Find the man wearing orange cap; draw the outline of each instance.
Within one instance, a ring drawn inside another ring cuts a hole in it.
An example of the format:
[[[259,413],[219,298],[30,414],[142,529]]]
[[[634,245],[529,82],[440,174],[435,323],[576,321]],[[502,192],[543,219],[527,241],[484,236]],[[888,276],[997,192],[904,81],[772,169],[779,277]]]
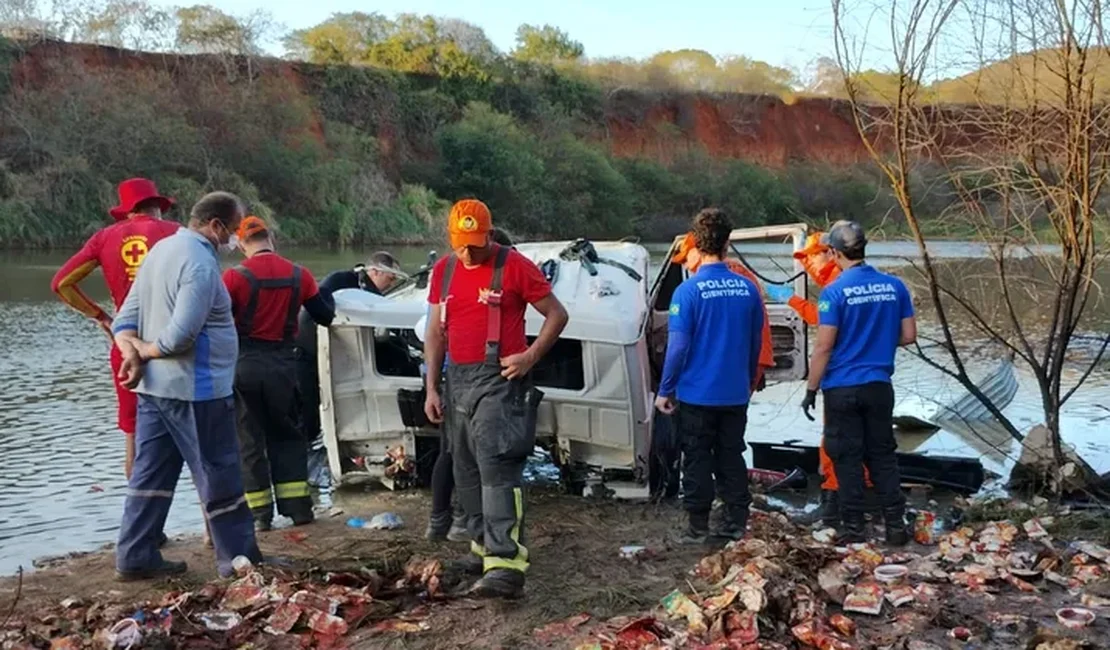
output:
[[[762,331],[762,341],[756,374],[753,383],[753,389],[757,391],[762,389],[765,384],[765,374],[768,369],[775,368],[774,354],[770,324],[764,307],[764,317]],[[692,276],[701,266],[701,256],[696,246],[693,232],[688,232],[681,243],[677,252],[672,258],[672,262],[684,265]],[[757,279],[740,261],[733,258],[727,258],[725,262],[729,271],[740,275],[751,281],[757,289],[761,286]]]
[[[153,182],[142,178],[131,178],[118,185],[118,205],[108,210],[115,223],[96,232],[81,249],[58,270],[52,281],[51,288],[65,304],[91,319],[112,339],[111,326],[112,318],[80,289],[79,284],[99,266],[102,272],[117,313],[134,281],[139,267],[151,247],[160,240],[173,234],[181,227],[178,222],[162,219],[174,205],[173,199],[161,196]],[[118,377],[122,359],[121,351],[112,343],[110,361],[117,398],[117,425],[126,436],[125,475],[130,478],[134,461],[137,400],[137,395],[122,386]]]
[[[237,428],[246,500],[254,518],[256,531],[271,530],[275,495],[278,514],[290,517],[295,525],[309,524],[314,518],[307,479],[307,442],[300,431],[300,421],[295,346],[299,312],[302,306],[316,324],[328,327],[334,318],[334,304],[318,290],[317,283],[309,271],[276,254],[271,231],[263,220],[254,215],[242,219],[237,234],[239,247],[247,259],[239,265],[224,272],[223,279],[231,298],[232,310],[239,335],[239,354],[234,387],[238,424]]]
[[[810,279],[822,290],[837,279],[841,272],[825,240],[826,234],[817,232],[809,235],[803,248],[794,252],[794,258],[800,262]],[[822,523],[827,526],[838,526],[840,522],[838,495],[839,484],[836,476],[834,464],[828,454],[822,437],[819,453],[819,473],[823,477],[820,507],[817,513]],[[816,327],[820,318],[817,304],[794,294],[791,285],[768,285],[765,290],[769,298],[777,302],[784,302],[794,309],[807,324]],[[869,474],[865,466],[864,473],[867,486],[872,487]]]
[[[448,424],[441,429],[450,435],[457,497],[466,514],[472,552],[460,564],[465,571],[483,574],[472,590],[478,596],[513,598],[522,595],[529,557],[524,530],[523,468],[535,444],[536,415],[542,394],[534,388],[529,372],[558,339],[567,322],[567,313],[537,266],[514,249],[491,242],[492,219],[486,204],[469,198],[455,203],[447,219],[452,254],[441,259],[432,270],[428,298],[430,306],[425,333],[426,393],[425,412],[431,422]],[[531,346],[525,335],[525,311],[530,304],[544,317],[544,324]],[[449,359],[446,370],[446,400],[440,396],[440,382],[445,359]]]

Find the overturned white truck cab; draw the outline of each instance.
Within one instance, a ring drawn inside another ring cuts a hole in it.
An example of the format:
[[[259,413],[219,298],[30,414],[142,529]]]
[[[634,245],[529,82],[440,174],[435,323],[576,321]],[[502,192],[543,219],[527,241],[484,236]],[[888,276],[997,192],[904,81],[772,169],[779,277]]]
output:
[[[580,490],[588,477],[601,477],[607,488],[622,496],[647,495],[661,480],[652,463],[653,425],[670,424],[653,409],[654,392],[660,379],[666,342],[669,301],[674,290],[687,276],[685,269],[669,260],[682,239],[677,237],[659,266],[653,267],[648,249],[634,242],[573,242],[519,243],[517,250],[546,271],[556,295],[569,311],[569,322],[558,343],[534,369],[534,380],[544,394],[538,417],[537,443],[549,449],[569,489]],[[438,449],[438,429],[423,416],[422,347],[413,329],[427,309],[427,269],[383,297],[354,289],[335,293],[337,317],[330,328],[320,328],[318,353],[322,425],[330,469],[339,484],[379,479],[391,488],[407,485],[429,470],[427,459]],[[797,295],[806,296],[806,278],[790,254],[804,245],[805,224],[736,230],[732,234],[733,249],[750,265],[767,270],[777,282],[790,277]],[[797,380],[805,377],[807,358],[807,327],[788,305],[767,303],[777,364],[767,381]],[[530,307],[525,318],[527,335],[536,336],[542,324],[542,316]]]

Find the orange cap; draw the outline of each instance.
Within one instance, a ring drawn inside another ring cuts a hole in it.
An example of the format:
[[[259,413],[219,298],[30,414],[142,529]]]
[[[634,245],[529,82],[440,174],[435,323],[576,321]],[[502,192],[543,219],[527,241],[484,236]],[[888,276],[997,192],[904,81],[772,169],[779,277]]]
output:
[[[685,264],[690,252],[696,247],[695,240],[693,233],[688,232],[680,244],[678,249],[672,258],[672,262],[678,264]]]
[[[449,215],[448,226],[448,231],[451,247],[456,249],[468,246],[481,247],[487,245],[489,239],[488,235],[492,227],[492,218],[488,207],[481,201],[474,199],[464,199],[454,204]]]
[[[823,242],[823,233],[818,232],[808,236],[806,240],[805,246],[801,249],[794,252],[793,255],[795,259],[802,260],[816,254],[828,251],[828,245]]]
[[[237,232],[237,236],[241,241],[245,241],[254,236],[260,233],[268,231],[268,227],[264,221],[259,217],[251,215],[244,218],[241,222]]]

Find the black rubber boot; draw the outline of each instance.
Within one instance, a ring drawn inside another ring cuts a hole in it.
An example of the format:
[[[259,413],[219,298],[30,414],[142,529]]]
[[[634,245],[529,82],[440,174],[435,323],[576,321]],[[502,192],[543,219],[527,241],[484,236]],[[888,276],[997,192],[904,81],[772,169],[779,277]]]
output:
[[[482,558],[474,553],[467,553],[467,554],[449,563],[447,567],[448,571],[461,573],[475,576],[482,575],[484,567],[484,562]]]
[[[117,582],[128,582],[159,579],[184,574],[187,570],[187,564],[183,561],[175,561],[163,560],[161,565],[152,568],[140,570],[128,571],[117,570],[116,575]]]
[[[295,514],[291,518],[294,526],[302,526],[310,524],[314,522],[315,516],[313,512],[310,509],[309,511]]]
[[[884,518],[885,536],[886,543],[891,546],[904,546],[908,544],[910,540],[910,532],[905,520],[905,515],[904,508],[892,508],[884,510],[883,514]]]
[[[862,513],[849,516],[842,516],[843,522],[835,543],[840,546],[857,543],[867,543],[866,527]]]
[[[822,525],[826,527],[839,528],[841,523],[838,492],[835,490],[821,490],[820,520]]]
[[[425,534],[425,539],[432,541],[444,541],[448,539],[449,532],[452,527],[451,513],[449,512],[432,513]]]
[[[455,515],[446,534],[446,540],[452,542],[467,542],[471,540],[467,527],[466,515],[462,513]]]
[[[704,545],[708,541],[709,531],[709,513],[690,513],[688,524],[684,531],[677,536],[675,540],[679,545]]]
[[[748,518],[748,512],[744,511],[737,514],[725,513],[713,534],[716,537],[736,541],[741,539],[745,536]]]
[[[518,599],[524,595],[525,575],[520,571],[499,568],[488,571],[483,576],[470,590],[473,595],[484,598]]]

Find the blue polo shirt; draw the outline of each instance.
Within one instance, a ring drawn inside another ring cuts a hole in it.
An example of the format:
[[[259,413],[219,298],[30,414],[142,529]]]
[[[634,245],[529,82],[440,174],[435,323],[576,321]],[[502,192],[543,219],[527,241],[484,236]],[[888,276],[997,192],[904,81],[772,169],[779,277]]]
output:
[[[909,291],[901,280],[865,264],[860,264],[841,273],[839,278],[822,291],[818,303],[819,325],[837,327],[837,336],[828,366],[821,382],[821,390],[879,382],[890,383],[894,368],[894,360],[901,336],[901,321],[915,314]]]
[[[676,397],[680,402],[703,406],[739,406],[749,403],[751,383],[755,373],[762,344],[763,304],[759,291],[751,281],[733,272],[723,263],[703,264],[696,274],[675,289],[670,307],[668,331],[668,347],[659,394],[666,397]]]

